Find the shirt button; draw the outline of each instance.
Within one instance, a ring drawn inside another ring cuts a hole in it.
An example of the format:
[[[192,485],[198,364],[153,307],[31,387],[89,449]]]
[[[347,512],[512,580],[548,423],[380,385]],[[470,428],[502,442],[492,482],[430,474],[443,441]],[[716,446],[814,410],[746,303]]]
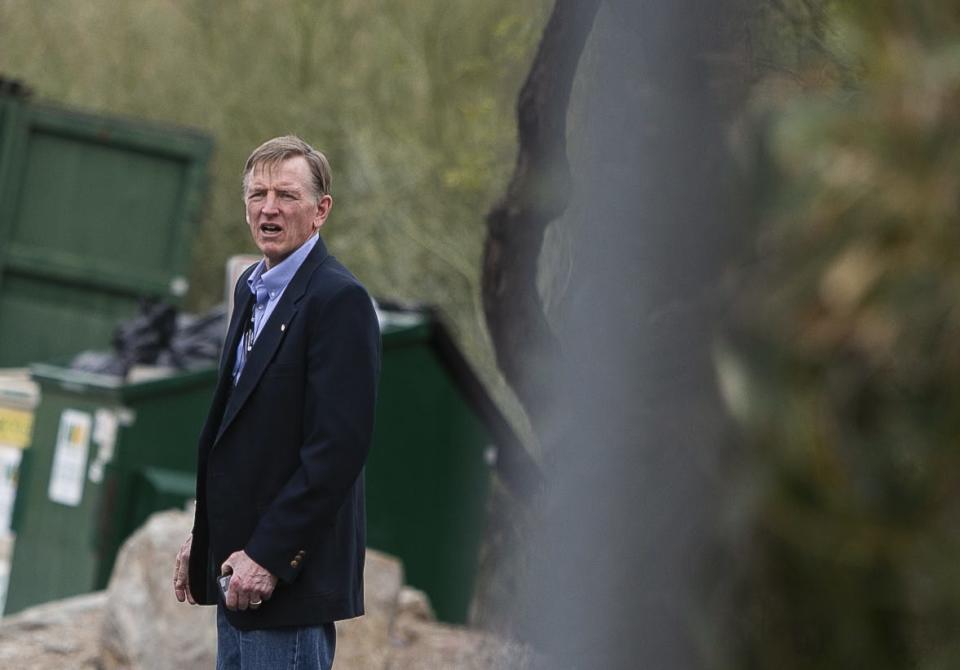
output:
[[[270,292],[270,296],[271,298],[275,297],[276,293],[275,290],[274,292]]]
[[[264,306],[262,305],[258,305],[257,308],[258,310],[262,311],[264,308]]]

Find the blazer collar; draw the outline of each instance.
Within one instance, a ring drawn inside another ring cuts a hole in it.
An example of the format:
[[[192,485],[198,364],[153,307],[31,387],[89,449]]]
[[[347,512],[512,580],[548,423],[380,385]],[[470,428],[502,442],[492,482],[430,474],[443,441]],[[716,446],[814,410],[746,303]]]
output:
[[[246,360],[238,382],[228,400],[215,443],[225,431],[258,383],[268,363],[272,360],[286,333],[288,325],[299,309],[299,304],[305,293],[313,273],[330,256],[321,238],[316,244],[293,277],[272,313],[260,332]],[[221,383],[232,383],[232,366],[243,325],[249,315],[253,299],[252,293],[244,285],[243,296],[235,305],[225,346],[233,349],[226,350],[221,362],[220,375]]]

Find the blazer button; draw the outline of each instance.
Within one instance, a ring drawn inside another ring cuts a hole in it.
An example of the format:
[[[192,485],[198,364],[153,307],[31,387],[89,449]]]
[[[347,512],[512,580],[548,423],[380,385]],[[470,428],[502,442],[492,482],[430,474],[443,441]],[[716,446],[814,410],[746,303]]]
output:
[[[299,565],[299,561],[295,559],[290,562],[290,566],[294,568],[297,568]]]

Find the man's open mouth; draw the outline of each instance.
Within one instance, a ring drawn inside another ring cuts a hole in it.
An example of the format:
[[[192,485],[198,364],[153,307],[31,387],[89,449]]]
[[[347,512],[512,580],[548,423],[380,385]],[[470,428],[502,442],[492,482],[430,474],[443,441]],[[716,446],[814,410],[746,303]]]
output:
[[[269,233],[276,233],[282,230],[280,226],[275,224],[265,223],[267,224],[261,224],[260,229],[262,232]]]

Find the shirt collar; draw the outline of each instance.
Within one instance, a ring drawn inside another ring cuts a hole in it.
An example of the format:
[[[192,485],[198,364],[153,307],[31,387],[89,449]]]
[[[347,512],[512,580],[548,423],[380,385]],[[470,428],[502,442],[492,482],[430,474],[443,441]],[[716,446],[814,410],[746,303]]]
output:
[[[319,234],[315,234],[305,242],[295,251],[282,261],[267,271],[264,258],[260,261],[247,280],[248,286],[256,297],[258,288],[261,283],[267,291],[271,298],[283,291],[292,279],[319,239]]]

